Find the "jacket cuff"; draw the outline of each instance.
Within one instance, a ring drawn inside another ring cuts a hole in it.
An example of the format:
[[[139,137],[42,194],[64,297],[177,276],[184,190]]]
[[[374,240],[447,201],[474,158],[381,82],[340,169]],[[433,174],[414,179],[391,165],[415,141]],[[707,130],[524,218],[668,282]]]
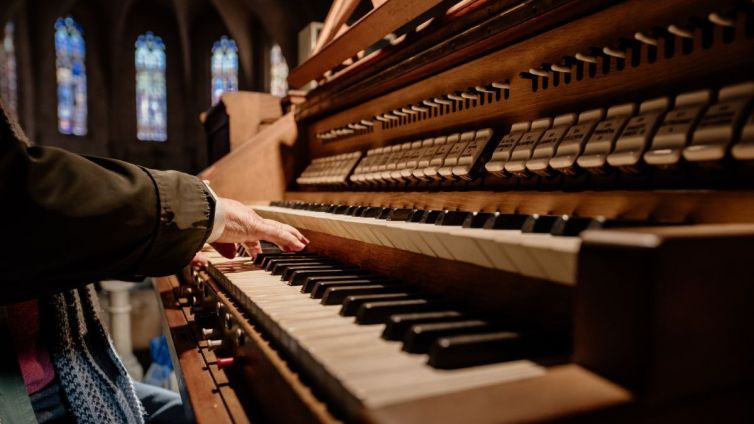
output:
[[[144,169],[151,177],[157,190],[159,217],[151,246],[142,266],[143,273],[150,276],[167,275],[173,273],[190,262],[196,252],[200,250],[209,236],[213,225],[213,212],[208,198],[209,194],[203,182],[197,177],[175,171],[163,171]]]
[[[206,241],[206,243],[212,243],[218,239],[223,233],[226,224],[224,206],[221,200],[212,189],[209,181],[203,180],[206,189],[208,193],[208,197],[211,201],[211,209],[213,209],[213,215],[210,235]]]

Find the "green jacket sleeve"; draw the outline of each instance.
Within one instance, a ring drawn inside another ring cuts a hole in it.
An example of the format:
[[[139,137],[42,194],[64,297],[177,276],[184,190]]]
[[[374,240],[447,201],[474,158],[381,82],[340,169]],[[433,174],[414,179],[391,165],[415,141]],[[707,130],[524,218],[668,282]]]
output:
[[[117,160],[81,156],[53,147],[30,147],[14,121],[3,112],[0,116],[0,196],[3,212],[1,216],[3,240],[0,252],[0,279],[3,289],[0,304],[38,296],[102,279],[141,275],[155,276],[169,274],[188,263],[210,234],[213,215],[205,186],[197,177],[177,172],[150,170]]]

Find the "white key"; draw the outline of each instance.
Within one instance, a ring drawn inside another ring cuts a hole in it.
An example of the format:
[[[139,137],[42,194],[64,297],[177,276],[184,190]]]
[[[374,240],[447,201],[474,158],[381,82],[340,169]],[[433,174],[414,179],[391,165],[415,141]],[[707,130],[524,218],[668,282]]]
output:
[[[276,212],[283,222],[289,221],[289,215],[306,215],[319,221],[337,221],[336,225],[331,224],[328,230],[340,227],[339,233],[344,237],[440,258],[466,262],[485,267],[498,269],[567,284],[573,284],[575,280],[577,258],[580,245],[578,238],[568,237],[555,237],[544,234],[524,234],[517,230],[502,230],[470,229],[448,226],[398,221],[390,221],[330,214],[326,213],[294,210],[289,214],[287,208],[276,208]],[[272,207],[259,208],[262,215]]]
[[[316,300],[299,292],[299,287],[286,285],[280,278],[261,270],[254,270],[228,274],[228,278],[236,285],[264,316],[262,322],[270,332],[295,358],[306,364],[311,375],[324,381],[330,387],[341,387],[366,404],[373,407],[491,384],[542,375],[545,369],[526,360],[448,371],[434,369],[426,365],[427,355],[408,354],[401,350],[401,343],[383,340],[379,336],[384,329],[383,325],[361,326],[354,324],[353,318],[340,316],[338,305],[322,305]],[[396,223],[395,228],[422,225],[425,233],[433,232],[437,227],[424,224]],[[465,231],[493,233],[499,238],[501,230],[484,230],[468,229]],[[436,232],[451,235],[447,228],[439,228]],[[457,228],[452,232],[461,232]]]

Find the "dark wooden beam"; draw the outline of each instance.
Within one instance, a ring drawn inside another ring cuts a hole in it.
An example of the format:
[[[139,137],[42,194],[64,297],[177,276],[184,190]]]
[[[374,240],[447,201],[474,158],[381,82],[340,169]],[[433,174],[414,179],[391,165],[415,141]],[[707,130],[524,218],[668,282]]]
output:
[[[313,56],[291,72],[288,78],[289,85],[293,88],[299,88],[311,81],[317,79],[347,59],[366,49],[381,39],[386,35],[408,23],[417,17],[444,2],[440,0],[415,0],[410,2],[395,0],[390,0],[374,9],[353,25],[342,35],[323,47],[317,55]]]

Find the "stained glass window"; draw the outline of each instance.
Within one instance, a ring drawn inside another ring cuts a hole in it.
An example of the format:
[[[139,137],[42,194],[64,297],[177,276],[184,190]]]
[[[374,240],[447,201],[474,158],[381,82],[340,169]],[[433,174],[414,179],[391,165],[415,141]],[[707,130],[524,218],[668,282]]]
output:
[[[85,53],[86,49],[81,26],[70,17],[60,18],[56,21],[55,26],[56,67],[58,104],[58,130],[64,134],[83,135],[87,134],[87,82],[85,66]]]
[[[145,141],[165,141],[167,137],[167,104],[166,71],[166,58],[165,45],[162,39],[151,32],[138,36],[135,46],[137,129],[137,139]]]
[[[235,41],[224,35],[219,41],[215,42],[212,48],[211,68],[212,78],[212,105],[216,104],[220,99],[222,93],[236,91],[238,90],[238,49]]]
[[[14,41],[14,27],[13,23],[9,22],[4,26],[4,34],[0,48],[0,97],[11,113],[17,114],[17,84],[16,63]]]
[[[282,53],[282,51],[279,45],[275,44],[270,51],[270,63],[271,67],[270,72],[271,77],[270,90],[271,94],[279,96],[286,96],[288,89],[287,80],[289,69],[286,61]]]

